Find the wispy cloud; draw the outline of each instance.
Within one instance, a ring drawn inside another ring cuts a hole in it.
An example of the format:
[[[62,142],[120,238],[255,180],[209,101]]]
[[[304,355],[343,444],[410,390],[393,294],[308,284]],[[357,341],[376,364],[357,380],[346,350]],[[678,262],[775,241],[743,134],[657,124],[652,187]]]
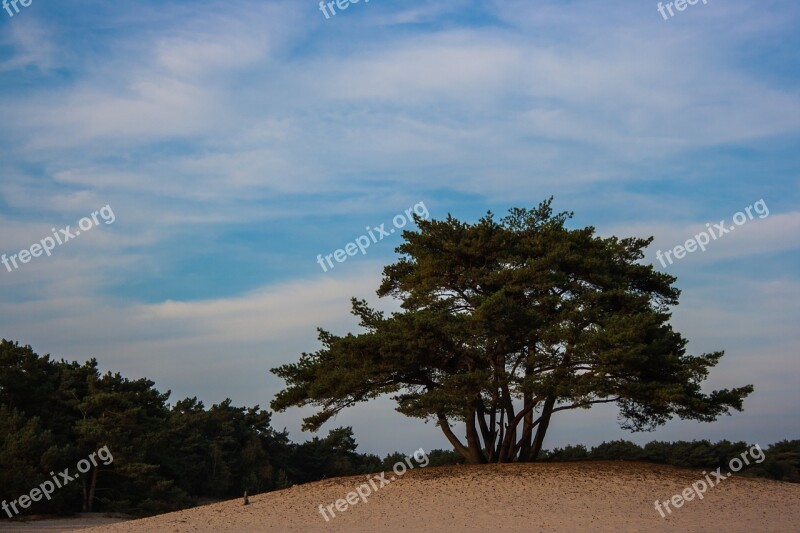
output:
[[[163,379],[165,388],[225,397],[234,383],[242,401],[262,400],[276,388],[265,367],[314,346],[315,326],[353,327],[347,312],[349,296],[371,296],[392,247],[377,251],[361,266],[321,278],[312,257],[423,198],[437,219],[449,211],[462,220],[535,203],[554,193],[559,208],[574,209],[581,224],[595,224],[604,234],[656,236],[651,252],[672,247],[763,196],[772,210],[769,218],[753,220],[674,266],[686,291],[675,321],[691,331],[693,342],[710,347],[760,338],[759,328],[777,339],[765,357],[775,366],[788,366],[796,338],[777,326],[793,311],[778,287],[794,292],[800,225],[797,146],[800,135],[800,80],[796,63],[798,7],[787,0],[731,0],[703,6],[666,23],[649,3],[542,0],[373,2],[326,21],[313,2],[275,1],[138,2],[134,7],[83,0],[69,6],[36,4],[37,9],[0,23],[0,248],[12,253],[107,203],[119,217],[110,231],[98,231],[15,273],[1,273],[3,334],[62,356],[98,355],[107,367]],[[723,375],[745,382],[754,364],[734,348]],[[762,372],[764,383],[784,381]],[[768,302],[751,309],[754,297]]]

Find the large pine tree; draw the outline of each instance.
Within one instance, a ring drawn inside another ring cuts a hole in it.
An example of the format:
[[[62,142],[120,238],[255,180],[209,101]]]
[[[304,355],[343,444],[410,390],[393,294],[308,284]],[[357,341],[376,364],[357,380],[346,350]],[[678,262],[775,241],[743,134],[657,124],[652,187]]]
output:
[[[299,361],[272,370],[288,384],[271,404],[276,411],[307,404],[319,407],[318,412],[304,420],[304,429],[316,430],[344,408],[386,394],[393,394],[401,414],[436,421],[453,447],[471,463],[537,460],[552,416],[557,412],[605,403],[617,403],[624,427],[634,430],[652,429],[674,416],[710,422],[733,409],[739,410],[752,385],[703,394],[701,385],[724,352],[695,355],[686,354],[687,341],[671,328],[669,306],[678,305],[679,290],[672,286],[676,279],[640,262],[651,239],[598,237],[593,227],[570,229],[565,226],[572,213],[553,214],[550,198],[534,209],[514,209],[498,223],[490,213],[473,225],[449,217],[442,221],[416,219],[419,231],[404,231],[400,261],[386,267],[378,295],[400,298],[403,310],[388,316],[369,307],[365,301],[353,299],[352,306],[365,332],[339,336],[320,330],[321,350],[302,354]],[[464,423],[465,441],[456,435],[453,423]]]

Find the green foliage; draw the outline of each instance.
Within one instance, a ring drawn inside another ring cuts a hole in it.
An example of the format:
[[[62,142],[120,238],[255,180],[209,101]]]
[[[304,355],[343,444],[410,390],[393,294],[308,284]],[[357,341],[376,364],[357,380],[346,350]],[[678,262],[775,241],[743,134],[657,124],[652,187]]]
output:
[[[653,441],[642,447],[630,441],[618,440],[609,442],[604,442],[588,451],[584,445],[568,446],[544,452],[545,460],[552,461],[577,460],[639,460],[682,467],[728,470],[730,460],[751,449],[753,445],[741,441],[733,443],[724,439],[714,444],[707,440],[666,442],[662,441]],[[800,440],[785,440],[774,444],[763,450],[765,459],[757,464],[750,453],[750,464],[736,475],[760,477],[796,483],[800,482]]]
[[[106,445],[114,457],[110,465],[100,464],[78,480],[54,492],[52,501],[39,501],[25,512],[34,514],[102,510],[144,515],[176,510],[196,504],[199,499],[230,498],[288,487],[294,484],[330,477],[378,471],[382,462],[377,456],[357,453],[351,427],[334,429],[327,437],[300,444],[290,443],[286,432],[278,432],[270,426],[271,414],[258,408],[234,407],[229,399],[207,410],[195,397],[181,400],[171,407],[167,403],[169,396],[156,390],[152,381],[145,379],[131,380],[110,372],[101,376],[93,359],[82,365],[38,356],[29,348],[4,340],[0,341],[0,498],[12,501],[51,477],[49,471],[75,470],[76,463]]]
[[[315,431],[345,408],[384,395],[394,395],[399,413],[436,422],[456,451],[471,463],[537,460],[552,415],[562,410],[584,408],[600,403],[617,403],[625,429],[651,430],[675,416],[707,422],[742,407],[743,399],[754,389],[750,385],[703,394],[700,386],[724,353],[687,354],[687,341],[671,327],[669,307],[677,304],[680,291],[672,285],[676,279],[640,262],[651,239],[598,237],[592,227],[572,230],[565,227],[571,213],[553,213],[550,198],[534,209],[514,209],[498,223],[490,213],[473,225],[449,217],[441,221],[416,219],[420,231],[404,231],[399,261],[386,267],[377,295],[402,301],[402,311],[388,315],[370,308],[364,300],[352,299],[352,313],[359,318],[362,333],[339,336],[319,330],[320,351],[301,354],[299,362],[272,369],[287,385],[270,404],[278,412],[294,406],[318,406],[318,412],[304,419],[304,429]],[[450,426],[454,423],[465,424],[466,442],[461,441]]]
[[[559,461],[569,461],[573,460],[588,459],[589,453],[584,445],[568,445],[563,448],[556,448],[551,451],[547,450],[543,450],[542,454],[544,460]]]
[[[631,460],[641,459],[642,453],[642,449],[637,445],[629,441],[621,440],[617,440],[606,443],[605,442],[593,448],[590,455],[592,459],[602,460],[624,458]]]
[[[38,418],[27,419],[17,410],[10,411],[7,405],[0,405],[0,444],[0,487],[27,487],[37,480],[50,479],[48,467],[50,463],[68,454],[54,444],[54,438],[52,432],[43,429]],[[74,495],[74,490],[69,493],[57,495],[54,499],[43,502],[42,512],[68,512],[70,508],[70,500]]]
[[[333,429],[324,439],[315,438],[302,444],[295,446],[289,467],[292,478],[301,483],[317,479],[372,472],[380,470],[380,461],[377,456],[356,454],[356,446],[351,427]]]
[[[754,465],[748,469],[754,475],[789,482],[800,483],[800,440],[785,440],[772,444],[765,452],[766,460],[760,464]]]
[[[429,463],[428,467],[447,466],[458,464],[465,464],[465,458],[453,450],[432,449],[428,454]]]
[[[450,466],[458,464],[464,464],[465,460],[462,456],[453,450],[433,449],[426,453],[428,461],[427,467]],[[390,471],[398,463],[402,463],[406,464],[406,458],[411,457],[412,464],[418,464],[412,454],[404,454],[400,452],[395,452],[387,455],[379,464],[379,467],[372,471]]]

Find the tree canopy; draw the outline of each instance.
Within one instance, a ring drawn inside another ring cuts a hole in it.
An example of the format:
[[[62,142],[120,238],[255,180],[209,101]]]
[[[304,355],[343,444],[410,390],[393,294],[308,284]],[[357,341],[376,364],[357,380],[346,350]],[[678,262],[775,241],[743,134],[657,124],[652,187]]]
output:
[[[498,222],[491,212],[472,225],[448,216],[444,221],[416,219],[418,231],[404,231],[399,261],[386,267],[377,296],[399,298],[403,311],[387,314],[371,308],[365,300],[352,299],[352,313],[359,318],[363,333],[340,336],[319,329],[320,350],[302,354],[299,361],[271,370],[288,384],[270,404],[279,412],[293,406],[315,405],[319,411],[304,419],[304,429],[315,430],[345,408],[388,394],[394,395],[399,413],[436,422],[456,451],[471,463],[533,461],[539,457],[551,417],[558,412],[610,402],[618,405],[623,427],[636,431],[653,429],[675,416],[709,422],[742,407],[743,400],[753,389],[752,385],[703,393],[700,386],[724,353],[720,351],[698,355],[687,354],[687,341],[669,325],[670,307],[678,304],[679,290],[673,286],[677,279],[640,262],[652,239],[599,237],[593,227],[570,229],[566,225],[573,213],[553,213],[551,197],[533,209],[514,208]],[[457,436],[453,424],[464,424],[464,438]]]
[[[378,456],[357,453],[351,428],[333,429],[327,438],[315,438],[303,444],[290,443],[287,432],[271,428],[271,413],[256,407],[235,407],[229,399],[207,408],[194,397],[168,405],[169,392],[160,393],[150,379],[128,379],[117,373],[100,373],[95,358],[83,363],[51,360],[49,356],[39,356],[29,347],[3,339],[0,343],[0,501],[13,501],[66,468],[75,473],[76,463],[106,445],[114,461],[100,462],[75,481],[61,487],[48,499],[37,502],[22,513],[35,514],[101,510],[145,515],[176,510],[196,504],[200,499],[240,497],[246,489],[251,495],[325,477],[375,472],[382,467]]]

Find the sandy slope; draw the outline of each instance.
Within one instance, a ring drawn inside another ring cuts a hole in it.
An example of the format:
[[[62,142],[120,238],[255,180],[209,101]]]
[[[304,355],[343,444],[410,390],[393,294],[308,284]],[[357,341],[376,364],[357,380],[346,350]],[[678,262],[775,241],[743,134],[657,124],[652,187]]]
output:
[[[121,515],[94,513],[84,513],[73,517],[65,518],[26,519],[26,521],[0,521],[0,532],[7,533],[23,533],[56,532],[72,531],[78,529],[82,529],[102,525],[112,524],[121,522],[125,520]]]
[[[800,485],[734,476],[707,490],[704,500],[688,501],[665,519],[654,508],[654,500],[666,500],[702,477],[700,471],[638,463],[616,462],[470,466],[415,469],[376,491],[365,503],[359,502],[326,523],[318,510],[319,503],[326,505],[342,498],[365,480],[366,476],[331,479],[252,497],[250,506],[243,506],[241,500],[229,501],[156,517],[86,530],[100,532],[146,531],[171,532],[198,531],[318,531],[322,530],[375,532],[470,531],[600,531],[631,532],[646,531],[785,532],[800,531]]]

